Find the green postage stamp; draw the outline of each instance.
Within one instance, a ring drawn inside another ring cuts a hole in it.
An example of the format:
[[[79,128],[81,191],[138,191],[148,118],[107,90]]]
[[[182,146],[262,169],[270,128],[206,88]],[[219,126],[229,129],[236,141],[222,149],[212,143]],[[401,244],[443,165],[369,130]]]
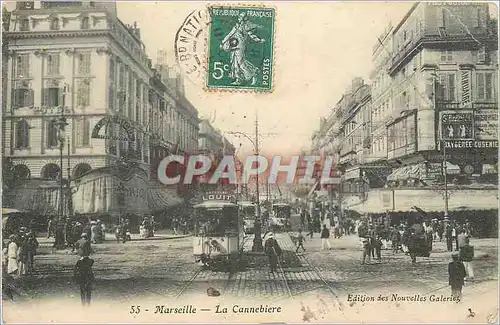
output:
[[[249,90],[262,91],[271,91],[273,87],[273,58],[275,19],[275,9],[267,7],[220,6],[210,6],[209,11],[211,18],[209,33],[208,56],[206,82],[206,88],[213,89]]]

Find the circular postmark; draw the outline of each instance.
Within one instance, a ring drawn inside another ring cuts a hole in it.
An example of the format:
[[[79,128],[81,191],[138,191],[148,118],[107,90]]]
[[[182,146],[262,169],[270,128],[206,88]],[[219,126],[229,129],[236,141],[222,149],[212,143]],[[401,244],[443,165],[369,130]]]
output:
[[[184,74],[193,81],[201,81],[204,77],[204,70],[206,52],[206,48],[208,41],[208,26],[210,22],[208,10],[205,7],[204,9],[196,10],[192,12],[187,16],[182,25],[178,30],[175,37],[174,46],[175,57],[178,65]]]

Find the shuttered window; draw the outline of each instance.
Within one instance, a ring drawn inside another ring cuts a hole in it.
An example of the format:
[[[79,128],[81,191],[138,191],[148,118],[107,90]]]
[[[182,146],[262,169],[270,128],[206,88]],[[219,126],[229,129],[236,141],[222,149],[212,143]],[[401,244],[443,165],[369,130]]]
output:
[[[60,55],[57,53],[51,53],[47,55],[46,60],[46,75],[59,75],[60,73]]]
[[[24,148],[28,148],[29,146],[29,125],[27,121],[25,120],[20,120],[22,121],[18,121],[15,125],[16,136],[15,137],[15,147],[19,149]]]
[[[22,83],[12,90],[12,97],[11,101],[12,105],[12,108],[16,108],[31,107],[34,105],[34,90],[30,89],[28,84],[26,84]]]
[[[42,91],[42,106],[51,107],[56,107],[62,104],[62,100],[61,96],[63,92],[62,88],[50,87],[48,88],[43,88]]]
[[[75,121],[75,136],[76,140],[75,143],[76,147],[80,147],[89,146],[90,144],[90,122],[88,118],[84,117],[80,118]]]
[[[57,120],[53,119],[55,120],[50,120],[46,121],[46,147],[50,148],[59,146],[58,145],[58,129]]]
[[[29,54],[23,54],[16,57],[15,70],[15,77],[20,78],[28,78],[30,75],[30,58]]]
[[[84,79],[82,80],[77,80],[77,106],[80,107],[89,107],[90,105],[90,90],[91,84],[90,80]]]
[[[456,91],[455,80],[455,75],[454,73],[452,74],[443,74],[439,76],[439,82],[437,86],[437,98],[438,100],[447,101],[455,101],[456,97],[455,95]]]
[[[91,53],[81,53],[79,54],[78,55],[78,74],[81,75],[87,75],[91,74]]]
[[[489,101],[493,99],[493,74],[491,73],[477,73],[477,100],[482,100]]]

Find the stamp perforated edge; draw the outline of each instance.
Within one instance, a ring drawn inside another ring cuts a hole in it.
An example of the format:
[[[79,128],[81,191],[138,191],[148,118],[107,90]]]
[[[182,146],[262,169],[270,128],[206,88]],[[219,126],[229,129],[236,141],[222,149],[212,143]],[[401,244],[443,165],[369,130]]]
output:
[[[275,59],[276,51],[276,36],[278,13],[277,7],[263,4],[228,3],[221,4],[217,3],[206,4],[206,9],[210,20],[208,25],[207,42],[205,45],[205,54],[204,67],[205,73],[208,73],[209,54],[210,48],[209,49],[211,23],[210,8],[215,6],[228,7],[255,8],[270,8],[274,9],[273,33],[272,38],[273,42],[272,47],[272,73],[271,71],[272,79],[272,84],[270,89],[245,88],[213,87],[207,87],[206,76],[203,79],[203,88],[204,92],[237,93],[269,94],[274,92],[275,86],[275,67],[276,57]]]

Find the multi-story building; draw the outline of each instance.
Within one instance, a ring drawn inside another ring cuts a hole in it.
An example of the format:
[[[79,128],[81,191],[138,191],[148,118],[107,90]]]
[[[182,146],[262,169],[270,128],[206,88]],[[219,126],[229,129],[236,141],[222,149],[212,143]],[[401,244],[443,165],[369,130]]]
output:
[[[236,150],[234,146],[221,132],[211,125],[210,121],[206,119],[202,119],[199,126],[198,143],[198,153],[209,156],[212,162],[212,172],[214,172],[223,156],[234,156],[235,158]],[[216,189],[225,182],[221,180],[220,184],[208,184],[209,179],[203,179],[201,186],[202,190],[212,190]],[[226,184],[224,188],[229,188]]]
[[[183,90],[166,83],[152,67],[151,61],[148,57],[137,25],[126,25],[117,18],[116,5],[112,2],[100,3],[91,1],[73,2],[18,2],[16,8],[11,14],[10,30],[4,35],[8,41],[8,56],[3,58],[7,71],[5,101],[3,112],[4,148],[5,156],[12,160],[17,178],[51,180],[58,180],[61,176],[75,180],[93,170],[115,165],[119,161],[125,158],[143,171],[145,180],[149,181],[153,161],[163,156],[169,151],[194,152],[197,148],[198,119],[196,110],[184,96]],[[61,133],[58,123],[63,112],[67,125]],[[64,140],[64,160],[62,169],[60,158],[60,140]],[[176,87],[183,84],[176,75]]]
[[[482,3],[451,4],[447,3],[416,3],[402,20],[394,27],[390,26],[377,39],[372,55],[373,69],[370,74],[372,92],[356,96],[356,88],[362,94],[362,88],[353,85],[337,104],[334,110],[335,121],[329,131],[333,139],[331,144],[333,156],[339,150],[338,165],[344,171],[342,193],[354,192],[349,179],[362,176],[363,183],[367,177],[370,196],[359,210],[365,212],[379,212],[387,210],[408,210],[417,202],[422,202],[428,209],[441,210],[465,203],[459,197],[469,196],[477,207],[496,207],[492,198],[489,204],[482,198],[490,198],[495,189],[479,193],[469,191],[478,187],[474,183],[497,183],[497,171],[491,164],[496,164],[498,155],[498,73],[497,54],[498,38],[496,26],[490,18],[488,4]],[[445,203],[441,201],[445,179],[451,184],[455,196],[443,196]],[[385,193],[381,186],[388,188]]]
[[[223,136],[223,134],[210,124],[210,122],[206,119],[202,119],[199,124],[198,143],[198,152],[204,154],[212,154],[216,157],[223,155],[235,155],[236,150],[233,144]]]
[[[417,186],[436,181],[435,175],[440,174],[445,148],[448,173],[454,173],[455,182],[461,184],[480,181],[488,170],[487,165],[496,164],[498,148],[498,91],[498,72],[497,53],[498,39],[496,27],[492,27],[487,3],[453,5],[442,3],[416,3],[392,32],[392,56],[387,71],[391,78],[392,104],[383,119],[387,127],[387,160],[394,167],[398,167],[389,178],[394,186]]]

